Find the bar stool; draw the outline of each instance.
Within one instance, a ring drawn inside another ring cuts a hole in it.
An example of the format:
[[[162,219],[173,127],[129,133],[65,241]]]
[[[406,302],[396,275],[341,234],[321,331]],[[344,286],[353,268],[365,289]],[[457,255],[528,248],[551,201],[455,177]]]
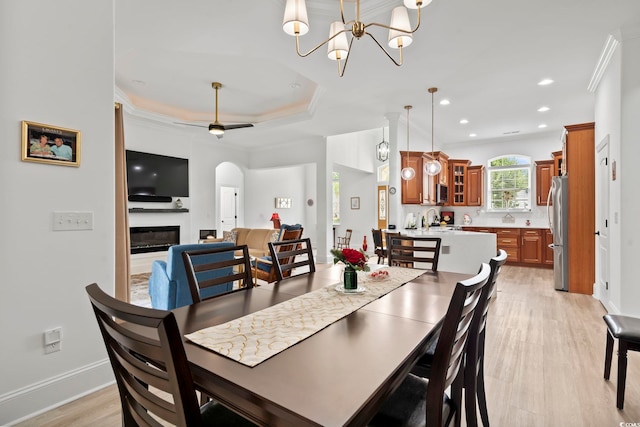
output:
[[[640,351],[640,319],[626,316],[606,314],[603,318],[608,327],[605,358],[604,376],[605,380],[609,380],[611,367],[614,342],[614,338],[618,340],[618,370],[617,393],[617,400],[616,405],[618,409],[623,409],[627,366],[627,350]]]

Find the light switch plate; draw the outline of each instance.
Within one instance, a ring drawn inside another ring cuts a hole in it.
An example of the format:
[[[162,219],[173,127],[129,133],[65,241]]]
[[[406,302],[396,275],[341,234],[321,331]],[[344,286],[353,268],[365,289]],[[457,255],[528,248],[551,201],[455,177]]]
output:
[[[86,230],[93,230],[93,212],[53,212],[53,231]]]

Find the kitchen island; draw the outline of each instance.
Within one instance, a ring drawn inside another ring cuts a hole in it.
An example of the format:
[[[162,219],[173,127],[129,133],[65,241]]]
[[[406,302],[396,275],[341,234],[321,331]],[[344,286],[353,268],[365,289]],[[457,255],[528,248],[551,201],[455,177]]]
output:
[[[437,237],[441,238],[441,248],[438,265],[438,271],[447,271],[461,273],[476,274],[482,262],[489,263],[490,258],[496,255],[497,247],[496,234],[456,230],[449,228],[444,229],[438,227],[434,227],[429,229],[417,229],[385,230],[385,232],[396,232],[400,231],[401,235],[421,237]]]

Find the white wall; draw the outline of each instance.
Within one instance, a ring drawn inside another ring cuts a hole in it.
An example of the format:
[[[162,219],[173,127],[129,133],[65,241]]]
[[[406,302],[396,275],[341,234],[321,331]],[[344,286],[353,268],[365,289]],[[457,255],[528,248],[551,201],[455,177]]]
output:
[[[114,66],[113,60],[114,26],[112,1],[97,2],[29,0],[0,2],[0,49],[3,58],[2,77],[0,81],[0,127],[3,131],[3,154],[0,158],[2,237],[0,241],[3,281],[0,291],[0,335],[4,338],[0,350],[0,426],[86,392],[111,380],[112,373],[84,287],[95,281],[110,293],[114,291],[114,121],[113,96]],[[80,130],[82,134],[81,160],[78,168],[25,162],[20,161],[21,119]],[[53,211],[93,211],[93,230],[61,232],[52,230]],[[63,327],[62,351],[44,355],[43,332],[53,327]]]

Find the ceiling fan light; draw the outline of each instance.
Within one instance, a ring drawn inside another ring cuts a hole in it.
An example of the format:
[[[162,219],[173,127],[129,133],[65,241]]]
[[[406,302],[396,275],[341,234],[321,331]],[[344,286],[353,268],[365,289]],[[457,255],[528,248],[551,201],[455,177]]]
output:
[[[411,26],[409,19],[407,7],[399,6],[394,8],[392,12],[390,27],[396,28],[405,31],[400,31],[392,29],[389,30],[388,43],[389,47],[396,49],[402,47],[407,47],[412,43]]]
[[[213,135],[223,135],[224,133],[224,127],[221,125],[214,124],[210,124],[209,127],[209,132]]]
[[[442,169],[442,165],[439,161],[434,159],[435,160],[430,160],[425,164],[424,169],[425,173],[430,176],[434,176],[439,174],[440,173]]]
[[[404,0],[404,6],[410,9],[415,9],[422,8],[426,6],[431,3],[432,0],[422,0],[422,4],[418,5],[419,1],[420,0]]]
[[[297,31],[297,35],[305,35],[309,30],[309,25],[305,0],[287,0],[283,21],[283,28],[284,32],[295,37]]]
[[[339,34],[331,40],[329,40],[327,50],[328,54],[328,58],[332,60],[345,59],[348,53],[349,48],[346,33],[344,32],[345,28],[344,24],[340,21],[336,21],[331,24],[330,29],[330,37],[332,37],[336,34]]]
[[[415,177],[416,173],[414,169],[411,167],[406,167],[401,170],[401,178],[404,180],[411,180]]]

